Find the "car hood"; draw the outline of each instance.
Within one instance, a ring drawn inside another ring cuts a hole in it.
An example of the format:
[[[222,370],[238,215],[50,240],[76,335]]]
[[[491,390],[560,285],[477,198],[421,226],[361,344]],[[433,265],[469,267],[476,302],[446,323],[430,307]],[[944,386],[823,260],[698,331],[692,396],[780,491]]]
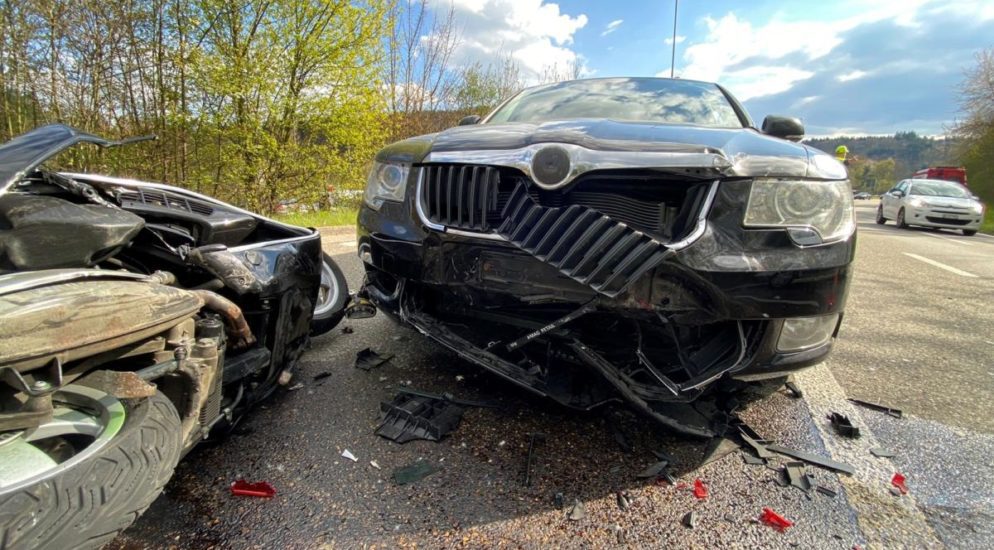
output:
[[[752,128],[728,129],[669,124],[626,122],[597,119],[548,122],[536,124],[521,123],[476,125],[455,127],[438,133],[415,137],[388,146],[376,158],[382,162],[420,163],[430,159],[429,155],[444,157],[446,153],[459,153],[477,151],[509,151],[547,143],[569,144],[597,151],[609,151],[686,154],[694,154],[708,162],[702,168],[713,169],[726,176],[778,176],[841,179],[846,177],[844,167],[827,154],[804,145],[765,135]]]
[[[53,124],[40,127],[18,136],[0,146],[0,195],[26,174],[50,158],[79,143],[90,143],[103,147],[111,147],[153,138],[155,136],[149,136],[118,141],[105,139],[61,124]]]
[[[918,198],[926,202],[929,206],[934,208],[949,207],[957,207],[964,208],[971,207],[980,201],[970,198],[947,197],[937,196],[912,195],[908,198]]]

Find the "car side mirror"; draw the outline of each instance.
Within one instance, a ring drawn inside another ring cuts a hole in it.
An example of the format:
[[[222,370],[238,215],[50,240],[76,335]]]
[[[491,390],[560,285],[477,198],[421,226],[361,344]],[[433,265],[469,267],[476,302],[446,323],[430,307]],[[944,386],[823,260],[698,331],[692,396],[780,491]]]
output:
[[[890,193],[894,196],[900,198],[904,196],[904,194],[902,191],[898,190],[894,190]]]
[[[765,134],[793,141],[800,141],[804,135],[804,126],[798,118],[772,115],[768,115],[763,121],[761,131]]]
[[[458,123],[459,126],[473,125],[478,124],[481,119],[481,117],[477,115],[469,115],[462,118]]]

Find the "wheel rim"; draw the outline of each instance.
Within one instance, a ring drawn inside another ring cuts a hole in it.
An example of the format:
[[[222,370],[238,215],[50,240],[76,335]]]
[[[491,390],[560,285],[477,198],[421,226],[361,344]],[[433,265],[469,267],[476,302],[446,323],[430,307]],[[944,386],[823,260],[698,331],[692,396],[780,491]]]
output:
[[[327,261],[322,261],[321,278],[318,295],[317,303],[314,309],[314,316],[319,317],[329,312],[338,301],[340,290],[337,280]]]
[[[898,219],[897,221],[899,225],[904,225],[905,214],[903,209],[898,212]]]
[[[116,398],[96,389],[80,386],[66,386],[53,394],[53,418],[37,427],[27,430],[0,435],[0,494],[17,490],[22,487],[43,481],[88,459],[105,447],[120,431],[125,421],[125,408]],[[59,456],[71,452],[69,456]]]

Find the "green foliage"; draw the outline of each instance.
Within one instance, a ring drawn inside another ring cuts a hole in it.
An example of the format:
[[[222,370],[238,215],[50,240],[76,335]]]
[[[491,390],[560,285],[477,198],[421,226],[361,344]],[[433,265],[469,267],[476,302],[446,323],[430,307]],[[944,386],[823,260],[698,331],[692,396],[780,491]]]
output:
[[[278,220],[287,223],[304,227],[355,226],[357,216],[358,208],[340,207],[334,207],[329,209],[307,212],[299,212],[273,216]]]
[[[971,190],[979,196],[988,206],[988,215],[994,204],[994,125],[984,133],[967,140],[962,148],[960,160],[967,169],[968,180]]]
[[[833,155],[836,147],[840,145],[846,145],[853,156],[862,161],[880,161],[888,159],[894,160],[893,179],[897,181],[911,176],[915,171],[928,166],[959,165],[956,154],[957,140],[948,138],[938,139],[919,135],[914,132],[899,132],[892,136],[871,136],[820,138],[805,139],[805,143]],[[854,172],[850,165],[850,173]]]
[[[383,36],[389,32],[388,0],[140,0],[115,4],[91,0],[27,0],[3,3],[4,34],[0,35],[0,85],[4,92],[0,109],[0,138],[5,140],[44,123],[59,121],[109,138],[156,133],[158,141],[107,151],[79,148],[59,159],[56,164],[73,169],[104,172],[183,185],[261,212],[272,212],[282,199],[314,204],[325,200],[327,189],[362,189],[368,161],[387,138],[382,76]]]

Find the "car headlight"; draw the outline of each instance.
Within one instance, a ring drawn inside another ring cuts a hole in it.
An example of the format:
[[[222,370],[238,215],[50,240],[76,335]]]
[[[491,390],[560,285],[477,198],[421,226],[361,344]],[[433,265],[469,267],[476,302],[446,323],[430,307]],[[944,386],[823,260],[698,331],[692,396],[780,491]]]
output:
[[[984,208],[983,204],[978,202],[971,205],[971,209],[973,213],[978,214],[982,214],[984,209]]]
[[[802,245],[810,245],[830,243],[847,238],[855,229],[851,189],[848,180],[827,181],[762,178],[753,181],[743,223],[747,227],[786,227],[793,240]]]
[[[929,206],[927,202],[919,198],[911,198],[908,202],[909,205],[915,208],[920,208]]]
[[[404,198],[411,166],[398,164],[373,162],[373,167],[368,178],[364,194],[364,200],[366,204],[375,210],[379,210],[385,201],[402,202]]]

